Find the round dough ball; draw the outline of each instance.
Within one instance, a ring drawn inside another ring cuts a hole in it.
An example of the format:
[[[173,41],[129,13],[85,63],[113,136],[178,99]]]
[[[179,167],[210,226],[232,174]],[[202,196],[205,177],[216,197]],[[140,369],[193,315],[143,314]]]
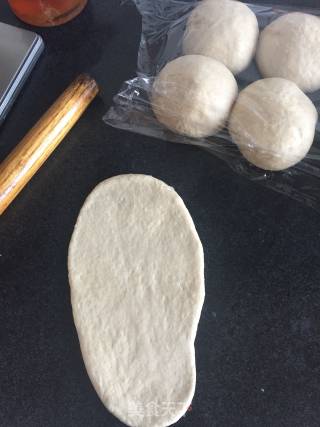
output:
[[[156,78],[152,89],[151,102],[153,111],[159,122],[174,132],[192,137],[205,137],[213,134],[223,127],[229,115],[231,108],[238,93],[237,83],[230,71],[221,63],[211,58],[199,55],[185,55],[170,62],[164,67]]]
[[[282,16],[271,23],[261,32],[256,57],[256,61],[261,73],[265,77],[280,77],[294,81],[304,92],[311,92],[320,89],[320,55],[319,51],[320,41],[320,19],[313,15],[297,12],[293,12]]]
[[[203,0],[192,12],[188,20],[183,42],[183,52],[186,54],[199,54],[211,57],[221,62],[235,74],[239,73],[247,67],[254,55],[259,32],[258,23],[255,14],[244,4],[238,1],[226,0]]]
[[[311,100],[292,82],[281,78],[270,78],[256,81],[244,89],[240,94],[230,115],[229,130],[233,139],[246,159],[255,165],[266,170],[281,170],[291,167],[303,159],[308,152],[313,142],[318,115],[317,111]]]

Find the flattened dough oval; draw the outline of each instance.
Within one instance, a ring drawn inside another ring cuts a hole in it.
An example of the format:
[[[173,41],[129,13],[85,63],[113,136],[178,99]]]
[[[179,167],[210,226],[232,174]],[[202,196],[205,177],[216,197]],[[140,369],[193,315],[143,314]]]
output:
[[[194,394],[196,377],[194,343],[198,323],[204,299],[204,267],[202,246],[191,217],[182,200],[172,188],[151,176],[139,175],[121,175],[101,182],[87,198],[79,214],[69,247],[68,265],[73,315],[87,372],[98,395],[107,408],[125,424],[135,427],[164,427],[176,422],[187,410]]]

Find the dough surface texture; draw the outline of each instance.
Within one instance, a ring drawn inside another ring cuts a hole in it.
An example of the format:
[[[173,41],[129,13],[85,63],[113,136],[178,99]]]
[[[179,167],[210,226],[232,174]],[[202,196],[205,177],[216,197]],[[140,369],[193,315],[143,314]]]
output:
[[[187,411],[194,395],[196,379],[194,341],[204,299],[204,272],[203,249],[191,217],[182,200],[174,189],[149,175],[119,175],[101,182],[88,196],[79,214],[69,247],[68,265],[73,315],[87,372],[96,391],[105,406],[126,425],[136,427],[164,427],[176,422]]]
[[[257,49],[256,60],[259,69],[263,77],[280,77],[294,81],[304,92],[312,92],[320,88],[320,18],[310,14],[295,12],[281,16],[270,24],[261,32]]]
[[[188,20],[183,40],[183,52],[186,54],[198,54],[211,57],[223,63],[233,74],[237,74],[244,70],[250,63],[255,53],[259,32],[258,22],[255,15],[248,6],[238,1],[228,0],[202,0],[195,8],[192,12]]]
[[[234,101],[238,93],[237,83],[231,72],[221,63],[211,58],[199,55],[186,55],[169,62],[160,72],[154,82],[152,91],[151,102],[154,113],[159,122],[174,132],[192,137],[204,137],[212,135],[219,131],[224,125],[227,119]]]
[[[312,102],[298,87],[294,82],[280,78],[269,78],[257,81],[246,87],[240,94],[230,115],[229,130],[233,140],[238,146],[242,154],[248,161],[265,170],[281,170],[291,167],[303,159],[308,152],[313,142],[318,115],[316,108]]]

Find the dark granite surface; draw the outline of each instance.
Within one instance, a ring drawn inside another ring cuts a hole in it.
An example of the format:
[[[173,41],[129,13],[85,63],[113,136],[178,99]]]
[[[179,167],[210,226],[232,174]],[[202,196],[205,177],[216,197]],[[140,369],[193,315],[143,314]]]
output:
[[[121,427],[121,423],[108,413],[95,393],[85,371],[72,318],[66,262],[68,244],[78,212],[87,194],[103,179],[122,173],[140,173],[151,174],[173,186],[183,198],[193,217],[205,250],[206,299],[196,341],[197,371],[197,387],[191,411],[177,425],[182,426],[243,427],[319,427],[320,418],[320,214],[284,196],[258,186],[234,174],[224,163],[200,149],[162,142],[107,127],[101,119],[122,81],[134,75],[140,28],[139,17],[133,6],[127,3],[121,7],[118,0],[92,0],[82,15],[66,26],[39,31],[46,42],[45,52],[0,131],[0,160],[4,157],[77,74],[85,70],[95,76],[101,87],[101,95],[0,220],[0,427],[49,427]],[[24,27],[11,13],[5,1],[0,2],[0,20]]]

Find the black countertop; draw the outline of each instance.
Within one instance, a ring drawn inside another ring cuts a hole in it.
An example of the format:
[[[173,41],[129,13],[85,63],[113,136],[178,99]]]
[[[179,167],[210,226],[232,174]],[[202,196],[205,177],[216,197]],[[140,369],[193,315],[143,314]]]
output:
[[[236,175],[221,161],[201,149],[158,141],[107,127],[101,119],[122,81],[134,75],[140,28],[140,18],[130,2],[121,6],[118,0],[91,0],[82,15],[67,25],[53,29],[39,29],[47,47],[0,132],[0,160],[6,155],[77,74],[86,71],[95,76],[101,87],[101,94],[51,157],[0,219],[0,427],[49,427],[121,427],[121,423],[106,410],[97,396],[86,374],[72,317],[66,262],[68,245],[79,210],[86,196],[100,180],[122,173],[149,173],[173,186],[183,198],[193,217],[204,246],[205,256],[206,298],[196,340],[197,386],[191,410],[177,425],[184,426],[251,427],[319,427],[320,418],[320,215],[303,205]],[[24,27],[10,12],[6,2],[1,0],[0,20]]]

